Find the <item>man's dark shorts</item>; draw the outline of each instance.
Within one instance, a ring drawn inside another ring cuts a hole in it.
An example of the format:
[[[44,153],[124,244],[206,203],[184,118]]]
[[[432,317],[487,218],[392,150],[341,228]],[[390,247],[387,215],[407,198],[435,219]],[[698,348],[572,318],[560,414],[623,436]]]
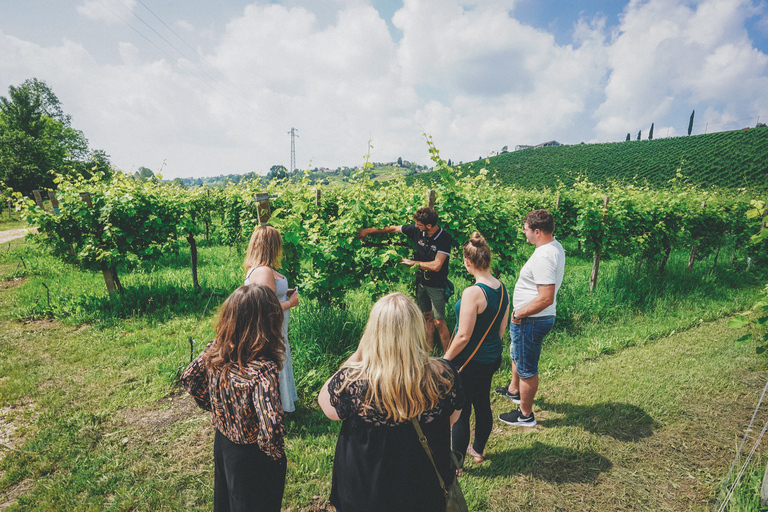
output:
[[[538,374],[538,366],[543,339],[551,330],[554,324],[555,316],[545,316],[541,317],[527,317],[522,319],[520,324],[510,323],[510,330],[512,342],[510,346],[510,359],[516,363],[517,372],[520,378],[525,379],[530,378]]]
[[[445,308],[446,304],[445,295],[445,286],[439,287],[430,287],[417,283],[416,288],[416,295],[417,303],[423,313],[431,311],[435,319],[440,320],[445,320]]]

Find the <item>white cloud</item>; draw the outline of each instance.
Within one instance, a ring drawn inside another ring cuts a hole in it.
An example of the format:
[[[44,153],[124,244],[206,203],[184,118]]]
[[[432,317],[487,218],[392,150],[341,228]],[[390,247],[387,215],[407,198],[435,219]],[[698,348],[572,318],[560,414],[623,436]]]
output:
[[[596,111],[598,137],[614,137],[633,126],[644,125],[668,115],[675,105],[693,108],[700,103],[717,103],[718,108],[743,110],[740,116],[756,114],[758,105],[768,100],[766,77],[768,66],[766,55],[752,48],[744,23],[753,13],[752,3],[744,0],[706,0],[698,2],[651,0],[647,2],[632,1],[625,10],[619,33],[610,50],[611,75],[606,90],[606,100]]]
[[[164,175],[169,177],[269,170],[271,164],[289,165],[290,127],[298,128],[297,166],[360,165],[370,138],[374,161],[408,160],[429,163],[422,130],[432,135],[443,157],[465,162],[507,147],[556,139],[565,142],[623,140],[626,133],[646,132],[654,121],[656,138],[684,131],[693,107],[702,132],[710,123],[724,125],[758,113],[768,102],[768,56],[752,47],[745,23],[756,16],[756,7],[747,0],[632,0],[625,8],[618,27],[609,27],[605,18],[582,17],[573,24],[573,44],[561,45],[550,32],[525,25],[512,17],[515,1],[406,0],[392,21],[401,36],[395,41],[380,14],[364,0],[340,0],[319,4],[308,0],[290,0],[281,5],[267,2],[248,5],[221,30],[199,21],[174,23],[199,45],[215,36],[215,45],[197,47],[205,62],[187,51],[188,59],[173,60],[126,30],[123,42],[113,36],[98,46],[68,38],[46,46],[0,33],[0,85],[17,84],[33,76],[46,81],[61,100],[75,127],[84,131],[94,148],[104,148],[116,164],[130,171],[142,165],[158,170],[165,160]],[[98,26],[118,19],[98,2],[84,1],[77,11]],[[114,0],[103,0],[109,7],[122,9]],[[112,60],[103,58],[104,51],[116,54]]]
[[[107,0],[103,1],[95,0],[86,0],[76,7],[78,13],[90,20],[110,24],[117,24],[122,22],[120,18],[125,19],[135,7],[137,4],[137,0]]]
[[[186,32],[192,32],[196,29],[195,28],[193,24],[185,20],[178,20],[173,24],[177,27],[182,30]]]

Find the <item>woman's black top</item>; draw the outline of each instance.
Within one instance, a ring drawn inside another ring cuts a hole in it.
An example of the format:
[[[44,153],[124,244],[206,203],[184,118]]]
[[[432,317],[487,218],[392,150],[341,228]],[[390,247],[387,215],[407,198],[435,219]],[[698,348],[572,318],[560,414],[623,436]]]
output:
[[[367,392],[367,381],[357,381],[341,390],[348,369],[341,368],[329,382],[330,403],[343,421],[335,452],[330,502],[343,512],[404,511],[445,511],[445,499],[434,469],[411,422],[395,423],[386,419],[385,415],[375,410],[365,416],[362,405]],[[452,375],[453,387],[444,390],[436,407],[419,415],[419,422],[432,450],[433,456],[447,486],[455,477],[450,460],[450,415],[464,403],[464,394],[459,375],[452,363],[439,359],[446,375]]]

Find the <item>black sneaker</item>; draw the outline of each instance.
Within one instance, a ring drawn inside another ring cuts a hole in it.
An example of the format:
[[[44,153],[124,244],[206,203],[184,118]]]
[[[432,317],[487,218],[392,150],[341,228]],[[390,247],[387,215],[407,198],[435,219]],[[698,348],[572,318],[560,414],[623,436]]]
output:
[[[524,416],[519,409],[506,413],[504,413],[498,416],[499,420],[506,424],[516,426],[532,427],[537,424],[533,412],[528,416]]]
[[[520,393],[513,394],[509,392],[507,387],[498,387],[494,389],[496,393],[511,400],[516,404],[520,404]]]

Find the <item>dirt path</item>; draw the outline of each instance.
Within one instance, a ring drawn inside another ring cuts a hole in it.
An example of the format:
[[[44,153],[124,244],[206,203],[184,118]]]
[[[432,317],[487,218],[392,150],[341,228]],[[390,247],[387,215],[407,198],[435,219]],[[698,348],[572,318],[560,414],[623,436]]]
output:
[[[0,244],[6,243],[12,240],[24,237],[29,232],[37,233],[37,228],[26,228],[24,229],[19,229],[3,231],[0,231]]]

